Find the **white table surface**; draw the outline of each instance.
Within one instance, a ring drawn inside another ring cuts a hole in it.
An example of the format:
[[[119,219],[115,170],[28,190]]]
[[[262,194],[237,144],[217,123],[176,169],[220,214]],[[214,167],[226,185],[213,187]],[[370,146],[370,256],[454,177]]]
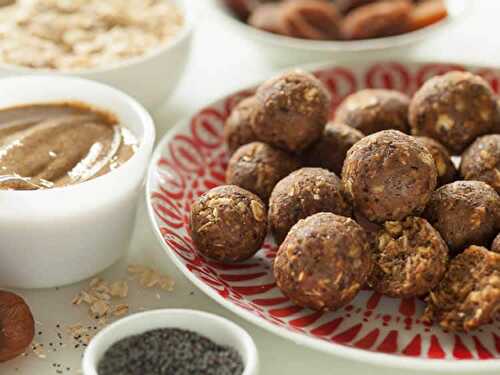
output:
[[[131,291],[128,300],[133,312],[145,308],[186,308],[199,309],[227,317],[246,329],[256,341],[261,359],[261,375],[285,373],[289,375],[310,374],[385,374],[413,374],[411,371],[376,367],[347,360],[307,349],[260,329],[229,312],[200,292],[179,272],[162,251],[151,230],[145,209],[144,199],[141,199],[134,236],[129,257],[105,272],[102,276],[111,280],[126,277],[125,267],[127,262],[141,262],[158,267],[176,280],[176,287],[172,293],[162,292],[159,300],[154,291],[137,288],[131,281]],[[180,119],[213,100],[241,86],[270,76],[277,68],[268,62],[252,44],[241,38],[235,30],[210,9],[204,0],[195,0],[200,15],[191,58],[184,77],[174,96],[155,115],[159,138]],[[410,49],[392,53],[383,52],[376,54],[381,58],[396,58],[400,56],[422,60],[433,60],[494,65],[500,65],[500,0],[468,0],[475,3],[476,9],[461,22],[450,28],[447,32]],[[82,351],[70,345],[70,339],[65,339],[66,346],[51,352],[49,342],[55,340],[55,326],[87,321],[85,308],[71,306],[71,299],[86,283],[82,283],[64,288],[38,291],[17,291],[29,301],[38,322],[36,329],[44,332],[35,338],[48,348],[46,360],[31,355],[0,365],[0,375],[28,374],[39,375],[56,374],[56,369],[61,369],[63,374],[78,374]],[[52,363],[62,364],[59,368],[52,367]]]

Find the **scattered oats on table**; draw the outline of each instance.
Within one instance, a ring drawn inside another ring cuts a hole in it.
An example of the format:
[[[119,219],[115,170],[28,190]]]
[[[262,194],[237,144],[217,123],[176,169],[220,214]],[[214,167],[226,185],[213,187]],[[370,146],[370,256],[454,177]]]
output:
[[[166,43],[180,30],[184,21],[181,12],[174,4],[164,0],[45,0],[18,0],[9,5],[0,7],[0,59],[6,63],[32,68],[64,70],[79,70],[111,65],[124,60],[144,55]]]

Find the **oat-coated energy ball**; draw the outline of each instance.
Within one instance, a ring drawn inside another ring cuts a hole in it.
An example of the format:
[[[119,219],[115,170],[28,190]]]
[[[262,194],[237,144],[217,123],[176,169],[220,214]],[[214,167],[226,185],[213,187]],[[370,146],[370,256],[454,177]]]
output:
[[[343,164],[348,150],[356,143],[364,137],[361,132],[349,126],[338,123],[328,123],[320,139],[303,153],[302,158],[306,165],[313,167],[321,167],[332,171],[338,175],[341,174]]]
[[[330,109],[330,96],[323,84],[311,74],[300,71],[291,71],[265,82],[257,89],[256,96],[258,105],[252,119],[252,126],[255,133],[260,140],[292,152],[296,152],[305,149],[320,137],[327,122]]]
[[[417,92],[410,103],[409,118],[413,134],[428,136],[439,141],[453,153],[459,154],[479,136],[489,133],[493,127],[496,116],[496,102],[492,91],[487,82],[481,77],[468,72],[455,71],[429,79]]]
[[[436,186],[437,174],[434,160],[428,150],[412,137],[395,130],[386,130],[366,137],[357,143],[349,150],[343,167],[342,176],[345,189],[354,207],[358,211],[370,221],[381,223],[388,221],[399,221],[410,215],[417,215],[423,211],[430,197]]]
[[[493,188],[483,182],[475,181],[457,181],[441,187],[433,193],[424,215],[427,219],[440,233],[451,251],[456,253],[470,245],[481,245],[488,246],[496,233],[500,222],[500,198]]]
[[[257,140],[250,123],[251,121],[251,116],[258,104],[253,96],[248,98],[244,99],[235,106],[225,123],[224,130],[224,140],[231,155],[233,153],[241,146]]]
[[[252,256],[258,251],[266,236],[267,230],[267,221],[265,204],[256,195],[237,186],[226,185],[214,188],[204,194],[195,201],[191,207],[190,228],[193,242],[196,249],[206,257],[223,262],[233,262],[242,261]]]
[[[374,267],[368,279],[368,284],[375,290],[381,293],[392,297],[405,298],[424,295],[437,285],[445,273],[448,259],[448,250],[446,245],[439,233],[424,219],[417,217],[408,217],[401,222],[389,221],[384,224],[384,228],[377,233],[377,240],[373,250]]]
[[[463,331],[467,332],[489,323],[494,319],[500,308],[500,254],[489,251],[483,247],[471,246],[452,260],[445,276],[435,289],[431,292],[427,298],[428,305],[422,318],[424,322],[436,322],[444,329],[451,331]]]
[[[256,194],[265,202],[267,202],[272,191],[277,182],[288,175],[295,170],[300,168],[300,164],[296,158],[279,149],[273,147],[261,142],[252,142],[239,148],[230,159],[226,173],[226,183],[239,186]]]
[[[485,182],[491,186],[500,194],[500,134],[491,134],[479,138],[463,153],[460,168],[460,173],[464,180],[476,180]]]
[[[343,27],[344,39],[365,39],[390,36],[402,33],[409,30],[410,17],[413,7],[410,0],[393,0],[389,1],[378,1],[371,4],[364,5],[354,9],[344,18]]]
[[[329,212],[344,216],[351,216],[351,208],[348,202],[344,199],[342,184],[340,180],[334,173],[324,169],[318,168],[302,168],[292,173],[280,181],[275,187],[271,195],[269,203],[269,224],[277,243],[280,244],[284,239],[292,226],[300,220],[319,212]]]
[[[400,92],[394,90],[380,89],[363,89],[348,96],[339,106],[336,111],[335,122],[344,123],[360,131],[366,135],[372,134],[379,131],[391,129],[398,130],[408,134],[411,131],[408,123],[408,107],[411,99],[406,95]]]
[[[422,136],[423,137],[415,137],[417,141],[421,144],[426,147],[433,157],[438,175],[438,187],[452,182],[456,180],[457,174],[457,170],[451,159],[451,157],[447,149],[441,144],[435,140],[431,138]]]
[[[318,213],[296,223],[279,249],[274,262],[274,273],[277,285],[283,293],[298,305],[321,311],[334,310],[346,304],[353,299],[364,284],[371,269],[370,249],[363,229],[352,219],[329,213]]]
[[[491,246],[491,251],[495,252],[500,253],[500,232],[495,238]]]

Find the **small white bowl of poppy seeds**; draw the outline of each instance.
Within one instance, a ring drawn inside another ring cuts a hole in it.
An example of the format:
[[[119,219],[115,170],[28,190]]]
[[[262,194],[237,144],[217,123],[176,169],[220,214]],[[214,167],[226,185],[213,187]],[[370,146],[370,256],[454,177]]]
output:
[[[165,309],[138,313],[118,321],[103,330],[91,341],[84,354],[82,365],[84,375],[201,375],[258,375],[258,355],[254,342],[247,332],[227,319],[201,311],[177,309]]]

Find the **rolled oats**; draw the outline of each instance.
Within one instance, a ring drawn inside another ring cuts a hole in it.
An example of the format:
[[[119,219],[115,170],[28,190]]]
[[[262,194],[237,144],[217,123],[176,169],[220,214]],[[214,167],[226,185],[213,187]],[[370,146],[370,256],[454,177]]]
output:
[[[36,0],[18,0],[4,6],[0,5],[0,59],[9,64],[19,65],[32,68],[66,70],[78,70],[106,66],[131,58],[141,56],[163,45],[179,31],[183,23],[183,16],[175,5],[166,0]]]

